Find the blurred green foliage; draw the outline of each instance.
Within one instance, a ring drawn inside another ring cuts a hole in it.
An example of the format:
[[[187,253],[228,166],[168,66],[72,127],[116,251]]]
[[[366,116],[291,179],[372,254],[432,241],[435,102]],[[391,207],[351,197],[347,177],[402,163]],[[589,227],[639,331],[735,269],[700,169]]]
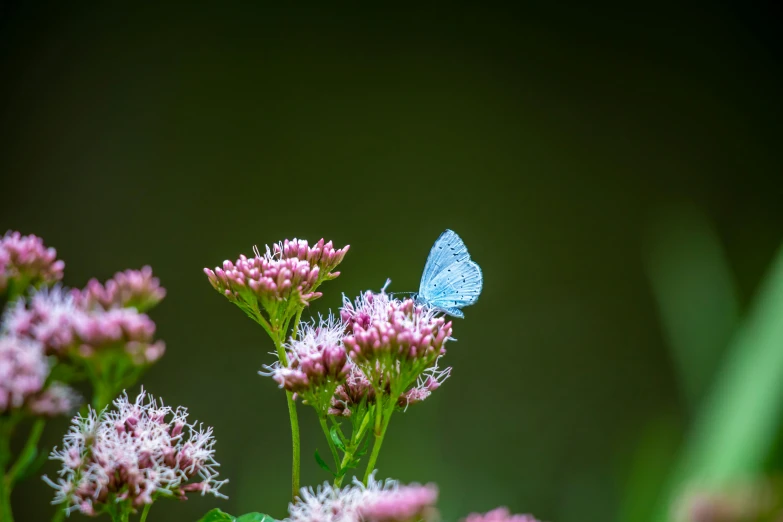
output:
[[[702,10],[660,5],[631,13],[590,4],[512,7],[316,9],[238,3],[121,5],[30,2],[0,5],[0,227],[41,235],[66,261],[66,284],[78,287],[94,276],[105,279],[120,269],[150,264],[170,293],[153,315],[169,351],[141,380],[147,389],[215,428],[228,502],[207,498],[157,504],[147,520],[196,520],[214,506],[232,514],[259,510],[278,518],[285,514],[289,482],[288,424],[280,389],[256,374],[274,348],[259,327],[214,293],[200,269],[292,235],[353,246],[313,313],[340,306],[341,298],[392,280],[391,291],[415,290],[431,243],[447,227],[459,232],[485,273],[485,293],[455,326],[456,339],[444,361],[454,367],[453,377],[428,400],[394,420],[379,461],[381,476],[439,484],[444,521],[502,505],[555,522],[654,519],[674,484],[762,466],[764,449],[779,438],[776,382],[779,299],[778,264],[773,264],[783,229],[779,55],[742,9],[732,5]],[[14,491],[19,520],[43,520],[52,491],[33,479]],[[302,410],[303,456],[323,443],[316,419]],[[311,459],[304,459],[303,483],[315,484],[330,477]],[[44,441],[55,445],[68,423],[48,425]],[[683,214],[665,213],[675,203]]]

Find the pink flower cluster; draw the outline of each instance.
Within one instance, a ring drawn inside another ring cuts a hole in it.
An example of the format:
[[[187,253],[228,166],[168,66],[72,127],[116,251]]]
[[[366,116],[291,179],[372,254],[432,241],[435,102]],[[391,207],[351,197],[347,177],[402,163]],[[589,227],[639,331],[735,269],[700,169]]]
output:
[[[157,305],[166,295],[165,289],[160,286],[159,278],[153,276],[151,266],[145,266],[140,270],[128,270],[116,273],[114,277],[102,285],[97,279],[91,279],[83,290],[74,290],[74,298],[79,305],[84,308],[92,308],[98,306],[105,309],[133,307],[140,311],[145,311]]]
[[[282,243],[273,245],[272,250],[268,245],[264,255],[254,248],[255,256],[251,258],[241,255],[236,262],[224,261],[222,268],[218,267],[212,270],[205,267],[204,271],[213,287],[232,301],[242,306],[248,306],[253,310],[253,299],[257,299],[268,312],[280,302],[294,297],[304,306],[322,295],[315,290],[321,282],[337,277],[340,272],[331,272],[342,260],[349,248],[335,249],[331,241],[324,243],[323,239],[310,248],[307,241],[294,239],[293,241],[286,240]]]
[[[392,395],[392,385],[395,385],[397,405],[401,408],[423,401],[450,376],[451,367],[441,370],[437,367],[439,358],[445,351],[444,344],[451,336],[451,323],[440,317],[436,317],[431,309],[418,306],[410,299],[402,301],[394,299],[385,293],[366,292],[352,303],[346,297],[340,314],[346,331],[342,341],[349,356],[347,378],[336,388],[328,414],[350,417],[359,404],[374,404],[377,392]]]
[[[120,347],[130,356],[135,364],[147,364],[156,361],[165,352],[165,343],[153,340],[156,328],[155,323],[146,315],[138,312],[132,308],[117,308],[106,310],[100,307],[83,308],[72,295],[56,287],[37,291],[27,302],[20,300],[6,313],[3,323],[3,330],[14,336],[32,338],[43,344],[47,353],[61,357],[74,356],[89,357],[99,351]]]
[[[375,389],[359,367],[349,360],[349,369],[347,377],[335,390],[328,413],[332,415],[349,417],[353,414],[353,410],[363,402],[368,405],[375,403]],[[425,370],[417,380],[416,385],[401,394],[397,402],[397,406],[404,409],[413,404],[421,402],[427,398],[450,376],[451,367],[441,370],[436,365]],[[390,394],[389,383],[384,388],[385,393]]]
[[[203,429],[187,423],[188,411],[181,407],[174,410],[141,391],[133,403],[125,394],[114,401],[115,410],[97,413],[92,409],[86,417],[74,417],[70,431],[65,435],[63,448],[52,452],[50,459],[62,462],[57,483],[44,476],[45,482],[55,489],[54,503],[63,503],[69,506],[69,511],[78,510],[87,515],[96,515],[121,503],[126,503],[133,510],[145,504],[150,504],[160,496],[173,496],[185,499],[188,492],[210,493],[222,497],[218,490],[227,481],[218,481],[216,468],[220,465],[214,460],[214,439],[211,428]]]
[[[36,396],[29,402],[28,407],[32,414],[38,416],[52,416],[64,414],[71,412],[76,408],[81,400],[81,397],[70,387],[62,383],[54,382],[45,388],[41,393]]]
[[[50,365],[44,353],[44,347],[35,340],[6,335],[1,335],[0,340],[0,415],[12,409],[20,409],[24,407],[34,415],[52,416],[70,411],[77,404],[78,397],[70,388],[56,383],[44,388],[50,372]]]
[[[286,345],[287,365],[278,362],[268,368],[269,374],[283,388],[303,396],[307,400],[315,397],[322,388],[332,386],[344,380],[349,373],[350,365],[342,341],[344,325],[331,316],[318,322],[300,324],[299,339],[292,340]],[[331,394],[331,389],[326,392]]]
[[[421,402],[430,396],[433,391],[440,387],[443,382],[450,377],[452,367],[448,367],[443,370],[438,369],[437,360],[435,365],[425,370],[418,378],[416,385],[401,395],[398,401],[398,406],[402,408],[406,408],[410,405]]]
[[[341,489],[325,483],[316,490],[309,488],[303,488],[297,501],[289,505],[289,517],[286,522],[408,522],[429,521],[437,518],[437,512],[434,506],[438,496],[437,488],[433,485],[401,485],[393,480],[377,481],[371,476],[367,486],[355,479],[353,484]]]
[[[343,342],[352,360],[358,364],[376,387],[387,379],[393,387],[400,377],[404,381],[417,379],[424,369],[432,367],[445,351],[444,345],[450,338],[452,331],[452,323],[443,317],[438,317],[431,308],[416,305],[413,299],[397,300],[382,292],[377,294],[366,292],[353,303],[345,299],[340,315],[347,326],[348,333]],[[402,382],[402,386],[407,388],[411,382]]]
[[[316,244],[310,247],[307,241],[294,238],[292,241],[284,240],[282,244],[274,245],[274,253],[279,254],[282,259],[291,259],[295,258],[306,261],[312,265],[319,267],[320,271],[328,275],[324,276],[332,279],[338,277],[340,272],[332,272],[342,261],[350,247],[349,244],[340,249],[335,249],[331,241],[325,243],[324,239],[320,239]]]
[[[349,371],[345,381],[336,388],[328,412],[331,415],[350,417],[353,413],[354,409],[364,402],[369,405],[375,403],[375,391],[371,383],[358,366],[349,359]]]
[[[8,231],[0,240],[0,292],[5,291],[9,281],[15,281],[24,288],[17,289],[22,292],[29,285],[36,286],[53,283],[63,278],[64,262],[57,259],[55,248],[46,248],[41,238],[34,235],[24,236],[15,231]]]
[[[484,514],[474,513],[467,516],[464,520],[464,522],[540,522],[531,515],[525,514],[511,514],[507,508],[503,507],[499,507]]]

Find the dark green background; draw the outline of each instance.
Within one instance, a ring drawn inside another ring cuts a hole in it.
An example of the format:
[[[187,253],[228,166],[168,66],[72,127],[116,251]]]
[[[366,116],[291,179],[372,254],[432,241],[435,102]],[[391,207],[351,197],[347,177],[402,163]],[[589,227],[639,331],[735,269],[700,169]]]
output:
[[[31,2],[0,7],[0,228],[41,235],[67,263],[65,284],[80,287],[93,275],[104,280],[120,269],[150,264],[170,293],[152,315],[169,350],[142,380],[148,390],[214,427],[229,501],[207,499],[157,503],[149,521],[191,520],[215,505],[232,512],[258,510],[283,517],[289,490],[289,431],[283,396],[272,381],[255,374],[274,347],[259,328],[212,289],[201,271],[259,245],[293,237],[352,244],[338,280],[328,283],[314,313],[339,306],[342,291],[351,296],[393,278],[392,291],[415,290],[430,246],[445,227],[460,233],[485,275],[484,293],[456,326],[448,357],[454,376],[427,401],[393,420],[379,464],[381,476],[439,484],[445,521],[500,505],[556,522],[604,522],[618,517],[632,455],[641,437],[661,423],[683,429],[691,418],[676,382],[644,268],[645,238],[653,216],[672,205],[689,204],[712,219],[736,273],[741,301],[747,303],[782,237],[780,54],[770,12],[747,6],[696,10],[661,6],[630,12],[595,6],[506,7],[268,8],[248,2],[169,5],[139,2],[104,6]],[[34,479],[15,491],[15,510],[20,521],[48,520],[51,489]],[[316,446],[327,453],[311,411],[303,408],[303,483],[314,484],[327,478],[310,457]],[[49,425],[45,442],[55,444],[67,425],[65,420]]]

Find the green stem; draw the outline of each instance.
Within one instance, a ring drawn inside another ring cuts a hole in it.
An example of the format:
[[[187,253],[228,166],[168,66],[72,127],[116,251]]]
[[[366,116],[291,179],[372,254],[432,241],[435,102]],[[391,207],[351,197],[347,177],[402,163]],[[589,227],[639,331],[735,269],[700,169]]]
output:
[[[45,419],[39,418],[34,422],[27,440],[18,458],[11,468],[6,477],[10,489],[18,480],[35,458],[38,452],[37,447],[45,425]]]
[[[291,337],[296,338],[298,334],[298,328],[304,308],[300,308],[297,313],[294,321],[293,328],[293,333]]]
[[[352,434],[351,441],[345,453],[342,461],[340,465],[340,471],[353,459],[354,455],[361,445],[364,437],[364,433],[369,423],[369,415],[365,414],[361,424],[356,432]],[[345,475],[342,475],[335,478],[334,485],[337,488],[341,487]]]
[[[321,426],[330,448],[335,464],[336,466],[340,463],[339,455],[336,447],[331,437],[327,423],[325,415],[321,414],[319,416],[319,422]],[[339,472],[339,468],[335,471]]]
[[[92,402],[92,407],[99,412],[109,405],[114,398],[114,392],[113,388],[110,384],[99,378],[93,381],[94,391]]]
[[[286,390],[286,397],[291,427],[292,441],[292,499],[296,499],[299,493],[300,479],[300,439],[298,419],[295,403],[292,392]],[[285,332],[276,331],[277,335],[273,337],[276,347],[280,363],[284,365],[288,364],[287,358],[283,344],[283,340],[285,336]]]
[[[292,498],[296,499],[299,493],[300,475],[300,440],[298,420],[295,401],[294,401],[292,392],[286,390],[286,395],[290,420],[292,437]]]
[[[140,522],[146,522],[147,516],[152,504],[145,504],[140,520]]]
[[[397,400],[395,397],[388,397],[388,403],[381,415],[382,419],[380,429],[378,427],[378,415],[376,418],[376,427],[374,431],[374,436],[375,438],[373,448],[366,470],[363,483],[367,486],[370,476],[372,473],[380,451],[387,428]],[[380,411],[381,405],[381,401],[379,400],[376,406]]]
[[[58,505],[57,510],[55,514],[52,519],[52,522],[62,522],[65,518],[65,510],[62,506]]]
[[[12,434],[18,420],[19,419],[13,416],[5,419],[0,419],[0,521],[7,522],[13,522],[13,517],[11,505],[11,496],[12,486],[11,482],[6,474],[6,470],[11,458],[10,442]]]
[[[344,468],[349,463],[353,456],[357,448],[350,448],[349,451],[346,451],[342,460],[340,464],[340,470]],[[336,476],[334,482],[334,486],[337,488],[341,487],[345,475]]]

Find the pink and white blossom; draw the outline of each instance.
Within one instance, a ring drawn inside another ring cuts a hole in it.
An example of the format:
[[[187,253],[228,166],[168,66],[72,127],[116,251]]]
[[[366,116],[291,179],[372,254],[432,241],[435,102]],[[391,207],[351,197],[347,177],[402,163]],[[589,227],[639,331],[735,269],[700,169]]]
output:
[[[116,273],[114,277],[102,284],[96,279],[91,279],[83,290],[73,290],[74,298],[81,307],[88,309],[99,306],[105,309],[133,307],[140,311],[145,311],[159,303],[166,295],[165,289],[161,286],[158,278],[154,277],[150,266],[145,266],[140,270],[128,270]]]
[[[154,340],[156,325],[149,317],[133,308],[114,308],[106,310],[100,307],[83,308],[73,294],[60,287],[39,289],[27,300],[17,300],[4,316],[1,331],[8,335],[36,340],[44,346],[47,354],[56,355],[61,358],[74,357],[90,357],[99,352],[111,349],[120,349],[130,356],[134,364],[143,365],[156,361],[165,351],[165,343]]]
[[[227,260],[213,270],[205,267],[204,271],[213,287],[239,306],[252,306],[251,299],[257,299],[265,310],[270,311],[277,303],[295,298],[302,306],[322,295],[316,289],[322,281],[336,278],[340,273],[332,271],[343,259],[349,248],[335,249],[331,241],[325,243],[323,239],[311,247],[306,240],[295,240],[274,244],[271,248],[267,246],[264,254],[254,247],[254,256],[249,258],[242,254],[235,262]]]
[[[29,286],[37,287],[43,284],[51,284],[63,279],[64,262],[57,259],[56,249],[44,245],[42,239],[34,235],[23,236],[19,231],[8,231],[0,240],[0,292],[4,292],[10,282],[15,282],[21,287],[17,291],[24,291]]]
[[[300,323],[297,339],[292,339],[285,345],[286,365],[279,361],[269,367],[261,374],[271,376],[283,388],[298,394],[312,395],[318,393],[321,388],[336,384],[345,380],[350,368],[346,352],[342,342],[345,327],[342,322],[330,315],[317,321]]]
[[[406,522],[429,521],[437,518],[437,512],[434,506],[438,496],[437,488],[433,485],[401,485],[395,480],[376,481],[373,473],[366,486],[355,478],[351,485],[339,489],[326,482],[317,488],[303,488],[297,500],[289,505],[289,515],[286,522]]]
[[[55,489],[54,503],[67,505],[69,511],[79,510],[86,515],[97,515],[117,503],[126,503],[134,510],[167,495],[185,500],[188,492],[208,493],[220,497],[219,489],[226,481],[217,479],[219,465],[214,458],[214,439],[211,428],[187,422],[188,414],[184,407],[171,408],[142,391],[132,403],[125,393],[114,401],[114,409],[99,413],[91,409],[86,417],[80,415],[74,418],[70,430],[65,436],[62,449],[55,449],[49,458],[63,463],[57,481],[44,477],[45,482]]]
[[[35,340],[8,335],[0,335],[0,414],[13,410],[25,409],[28,413],[41,416],[52,416],[70,412],[79,401],[78,395],[70,388],[60,383],[47,384],[52,364],[45,354],[43,345]]]

